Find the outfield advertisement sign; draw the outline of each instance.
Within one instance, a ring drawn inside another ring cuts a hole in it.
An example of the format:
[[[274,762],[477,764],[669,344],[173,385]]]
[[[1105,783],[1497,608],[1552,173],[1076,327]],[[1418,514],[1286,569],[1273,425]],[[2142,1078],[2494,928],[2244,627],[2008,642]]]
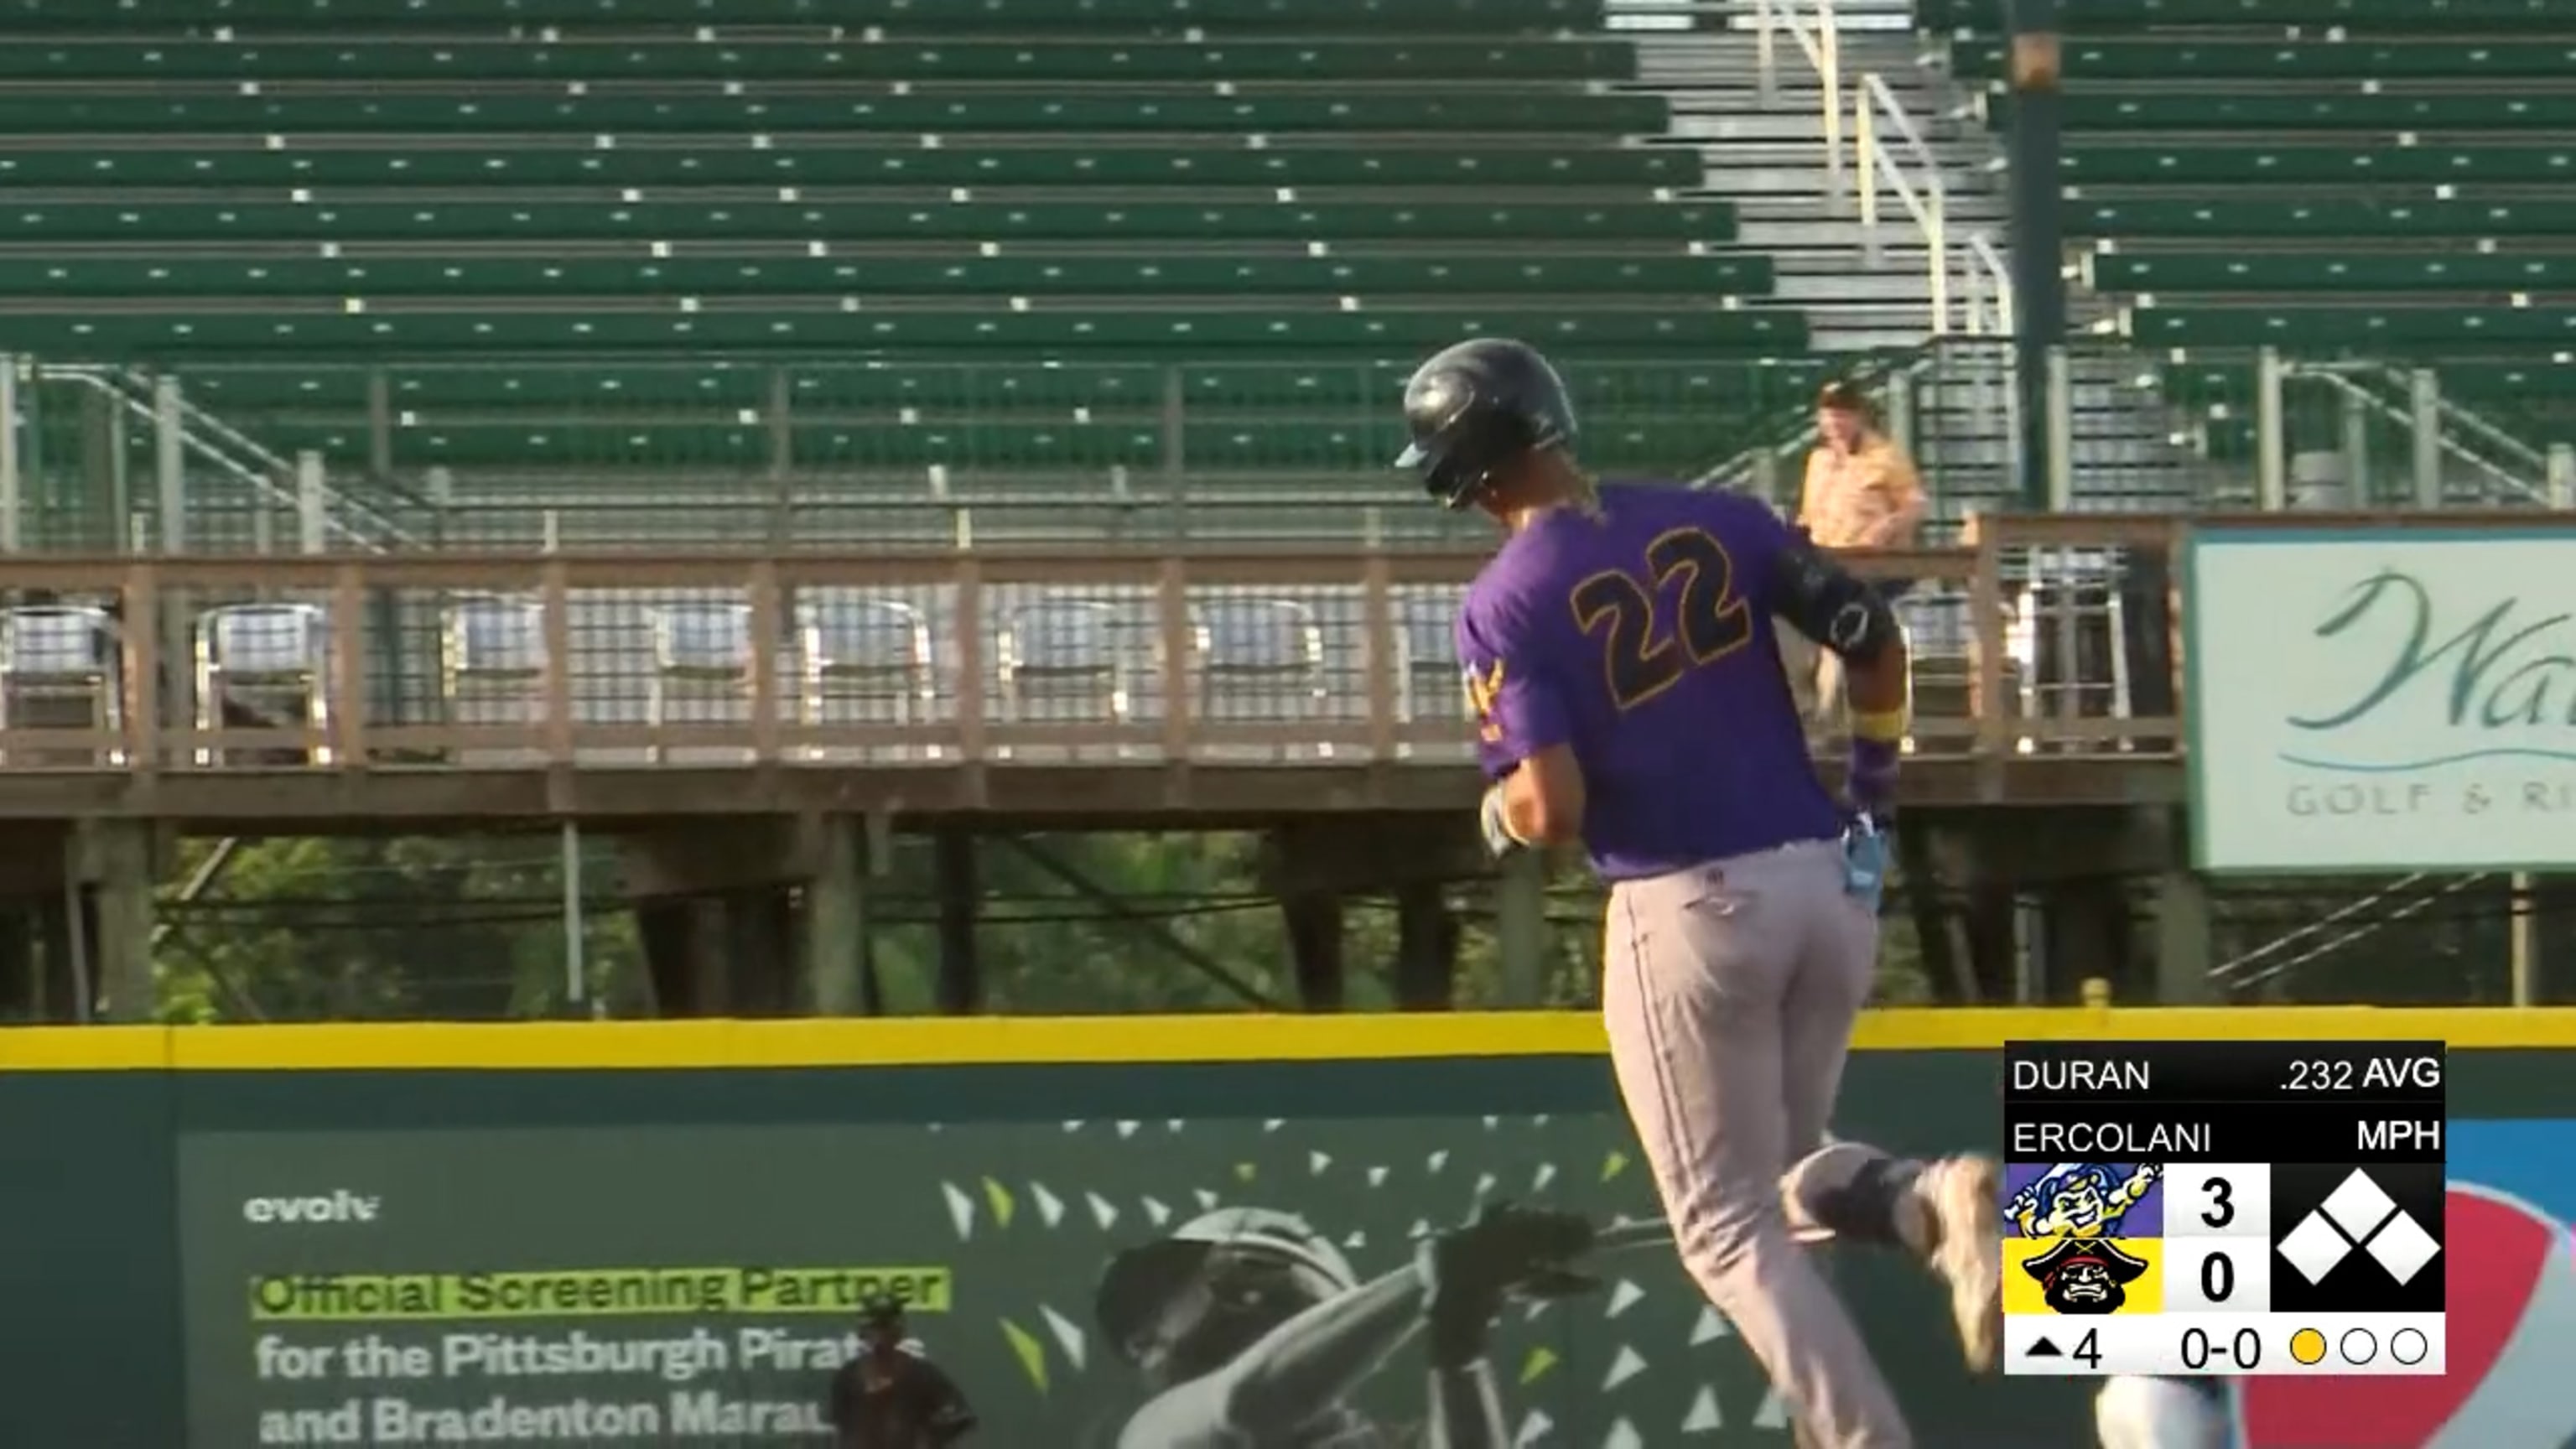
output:
[[[1683,1274],[1589,1019],[1540,1015],[914,1023],[729,1022],[507,1027],[95,1028],[0,1032],[0,1119],[45,1126],[0,1137],[11,1233],[0,1239],[0,1361],[42,1365],[0,1396],[0,1446],[48,1449],[228,1449],[257,1444],[819,1445],[827,1382],[855,1351],[858,1306],[880,1293],[911,1304],[910,1331],[970,1394],[995,1449],[1089,1449],[1182,1443],[1368,1443],[1392,1449],[1786,1449],[1787,1412],[1733,1326]],[[2451,1329],[2447,1378],[2266,1378],[2237,1397],[2243,1449],[2576,1449],[2576,1236],[2575,1013],[2382,1012],[2388,1037],[2453,1043],[2444,1265]],[[1996,1142],[2000,1037],[2330,1039],[2352,1034],[2348,1013],[2244,1010],[1881,1014],[1864,1025],[1835,1126],[1915,1154]],[[1848,1245],[1823,1256],[1927,1449],[2059,1449],[2091,1441],[2092,1380],[1964,1375],[1941,1291],[1912,1255]],[[1001,1034],[1063,1062],[981,1062]],[[921,1061],[928,1040],[969,1061]]]
[[[2576,527],[2327,530],[2229,529],[2221,524],[2191,534],[2186,562],[2191,789],[2196,864],[2218,872],[2564,869],[2576,864]]]
[[[1782,1444],[1785,1410],[1731,1329],[1683,1276],[1625,1124],[1605,1114],[1363,1120],[1183,1120],[207,1134],[182,1140],[179,1179],[191,1443],[207,1445],[569,1442],[593,1446],[821,1442],[826,1382],[857,1351],[860,1308],[876,1293],[904,1299],[920,1346],[964,1384],[984,1419],[986,1444],[1074,1449],[1132,1443],[1138,1414],[1271,1443],[1317,1416],[1375,1429],[1383,1443]],[[1445,1393],[1423,1360],[1435,1252],[1452,1278],[1509,1268],[1460,1238],[1484,1210],[1511,1201],[1582,1219],[1598,1236],[1585,1261],[1598,1286],[1573,1298],[1522,1300],[1488,1326]],[[1491,1416],[1464,1439],[1420,1438],[1437,1397]],[[1229,1384],[1314,1379],[1249,1409]]]

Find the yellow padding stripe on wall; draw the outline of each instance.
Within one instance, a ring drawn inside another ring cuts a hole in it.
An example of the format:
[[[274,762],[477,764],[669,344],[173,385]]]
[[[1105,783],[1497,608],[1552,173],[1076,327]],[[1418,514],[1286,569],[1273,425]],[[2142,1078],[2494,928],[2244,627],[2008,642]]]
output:
[[[1589,1013],[1411,1014],[1407,1015],[1022,1018],[1015,1017],[484,1024],[340,1024],[299,1026],[0,1028],[0,1071],[221,1070],[599,1070],[1248,1061],[1311,1061],[1597,1054],[1605,1048],[1598,1018]],[[2010,1039],[2439,1039],[2461,1049],[2576,1048],[2576,1009],[2387,1009],[2359,1008],[1899,1009],[1865,1015],[1856,1042],[1864,1050],[1989,1050]]]

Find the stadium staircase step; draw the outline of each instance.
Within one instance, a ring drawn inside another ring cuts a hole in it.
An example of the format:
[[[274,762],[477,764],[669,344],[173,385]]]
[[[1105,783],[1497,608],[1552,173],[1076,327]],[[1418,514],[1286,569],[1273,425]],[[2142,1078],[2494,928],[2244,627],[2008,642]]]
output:
[[[1909,24],[1873,24],[1867,0],[1860,0],[1840,35],[1843,186],[1838,193],[1828,168],[1822,85],[1792,39],[1780,37],[1773,86],[1763,87],[1757,39],[1749,28],[1640,38],[1640,79],[1671,100],[1671,143],[1696,145],[1704,159],[1706,192],[1736,208],[1740,248],[1772,259],[1775,300],[1803,308],[1818,352],[1863,354],[1918,347],[1933,336],[1928,239],[1897,196],[1881,188],[1874,248],[1852,193],[1855,164],[1850,113],[1863,75],[1878,75],[1930,151],[1940,182],[1951,257],[1952,333],[1967,326],[1969,239],[1981,236],[2002,255],[2008,222],[1999,147],[1944,67],[1925,63]],[[2144,511],[2185,506],[2235,485],[2194,452],[2194,431],[2150,390],[2133,385],[2141,363],[2090,351],[2070,361],[2075,480],[2078,507]],[[1911,440],[1948,521],[2013,501],[2017,418],[2005,348],[1957,348],[1912,371]],[[2087,296],[2069,299],[2078,330],[2109,311]],[[1880,120],[1876,129],[1913,177],[1922,165]]]
[[[1641,41],[1639,76],[1671,99],[1673,139],[1700,147],[1708,191],[1736,206],[1743,249],[1772,255],[1784,280],[1783,295],[1805,305],[1814,346],[1823,352],[1913,346],[1931,335],[1931,290],[1924,262],[1922,231],[1893,194],[1882,191],[1875,261],[1853,197],[1849,111],[1858,90],[1856,79],[1844,87],[1842,138],[1847,164],[1839,194],[1828,168],[1821,84],[1793,42],[1781,41],[1775,86],[1764,94],[1755,35],[1739,29]],[[1948,230],[1956,245],[1981,232],[2000,243],[2003,220],[2001,193],[1986,168],[1993,144],[1980,129],[1948,120],[1947,79],[1917,66],[1910,34],[1853,30],[1840,39],[1844,75],[1879,74],[1931,145],[1941,167]]]

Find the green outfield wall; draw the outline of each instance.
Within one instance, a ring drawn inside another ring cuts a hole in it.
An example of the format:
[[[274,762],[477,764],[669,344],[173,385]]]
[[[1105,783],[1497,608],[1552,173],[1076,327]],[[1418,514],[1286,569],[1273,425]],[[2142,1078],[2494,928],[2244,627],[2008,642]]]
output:
[[[1098,1291],[1110,1263],[1215,1211],[1257,1207],[1294,1221],[1350,1292],[1413,1272],[1417,1245],[1501,1200],[1582,1214],[1607,1234],[1594,1295],[1504,1313],[1485,1346],[1509,1435],[1572,1445],[1786,1446],[1788,1437],[1764,1378],[1676,1268],[1589,1018],[1499,1017],[30,1030],[0,1034],[1,1443],[16,1449],[223,1449],[264,1443],[539,1442],[604,1445],[813,1443],[816,1405],[866,1292],[908,1297],[922,1346],[966,1384],[988,1427],[977,1443],[1029,1449],[1108,1445],[1151,1392],[1103,1324]],[[2453,1116],[2576,1118],[2576,1014],[2304,1011],[1895,1014],[1870,1021],[1849,1078],[1839,1129],[1905,1151],[1992,1145],[2000,1121],[1996,1047],[2011,1036],[2441,1037],[2454,1042]],[[1966,1381],[1930,1288],[1911,1267],[1849,1250],[1833,1263],[1931,1445],[2055,1447],[2082,1442],[2085,1385]],[[1422,1444],[1428,1386],[1419,1342],[1401,1342],[1344,1401],[1398,1444]]]

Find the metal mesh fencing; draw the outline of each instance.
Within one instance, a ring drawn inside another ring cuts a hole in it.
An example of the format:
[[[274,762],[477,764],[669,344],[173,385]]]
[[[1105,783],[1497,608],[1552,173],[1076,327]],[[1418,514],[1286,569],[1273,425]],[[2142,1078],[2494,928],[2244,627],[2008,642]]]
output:
[[[723,581],[749,571],[705,562],[660,562],[627,581],[559,572],[536,559],[437,566],[456,578],[376,580],[350,565],[306,565],[284,581],[262,577],[274,564],[167,566],[148,596],[113,587],[16,590],[0,597],[0,768],[91,768],[132,764],[145,711],[171,735],[143,745],[171,769],[436,763],[471,768],[531,767],[565,755],[587,766],[745,765],[761,754],[803,763],[1098,762],[1186,759],[1245,762],[1465,758],[1469,731],[1450,633],[1461,585],[1399,578],[1373,586],[1323,560],[1280,560],[1188,582],[1159,560],[1032,562],[967,583],[934,566],[869,583],[789,582],[770,591]]]
[[[1413,358],[1324,363],[984,364],[874,360],[785,364],[614,359],[395,366],[204,365],[159,378],[104,369],[13,367],[22,547],[147,548],[174,534],[195,551],[293,551],[319,535],[327,546],[484,548],[697,546],[944,548],[971,540],[1177,539],[1432,543],[1472,536],[1470,525],[1427,506],[1389,466],[1402,445],[1399,405]],[[1685,477],[1736,448],[1761,421],[1804,409],[1830,364],[1804,358],[1696,363],[1585,358],[1568,369],[1584,424],[1585,462],[1606,474]]]

